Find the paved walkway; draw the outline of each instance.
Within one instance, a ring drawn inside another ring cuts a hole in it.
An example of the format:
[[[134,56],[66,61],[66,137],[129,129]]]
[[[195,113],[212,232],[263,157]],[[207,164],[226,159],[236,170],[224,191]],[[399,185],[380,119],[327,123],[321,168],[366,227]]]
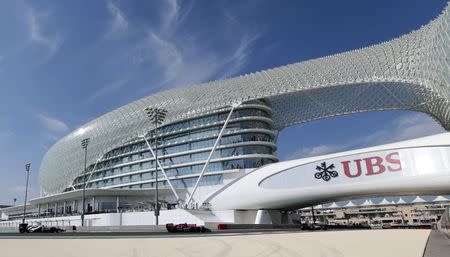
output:
[[[446,237],[443,233],[436,231],[432,231],[429,237],[429,239],[425,250],[424,257],[449,257],[450,255],[450,239]]]
[[[43,256],[48,257],[74,256],[93,257],[105,256],[110,257],[160,257],[165,256],[169,257],[184,256],[196,257],[247,256],[266,256],[345,257],[379,257],[383,256],[410,257],[422,257],[430,230],[366,230],[364,231],[333,231],[302,233],[293,233],[237,235],[219,235],[199,237],[153,238],[76,239],[0,239],[0,256],[15,257]]]

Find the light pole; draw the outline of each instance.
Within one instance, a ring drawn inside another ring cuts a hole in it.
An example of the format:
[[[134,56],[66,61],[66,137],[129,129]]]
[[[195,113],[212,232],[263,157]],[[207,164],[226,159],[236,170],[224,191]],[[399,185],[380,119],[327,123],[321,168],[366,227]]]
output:
[[[316,222],[316,218],[315,215],[314,206],[311,206],[311,211],[313,220],[313,224],[317,223]]]
[[[145,111],[147,116],[155,126],[154,132],[155,138],[155,211],[154,209],[155,217],[155,224],[158,225],[159,208],[160,209],[159,205],[158,184],[158,135],[157,133],[158,125],[162,124],[166,116],[167,112],[168,111],[162,108],[152,108],[148,107],[143,110]]]
[[[25,222],[26,207],[27,199],[27,194],[29,178],[29,173],[31,164],[29,163],[25,165],[25,169],[27,173],[26,186],[24,202],[24,207],[22,223],[24,224]]]
[[[85,196],[86,182],[87,184],[86,177],[86,171],[87,153],[87,149],[90,139],[88,138],[86,138],[81,141],[82,147],[85,151],[84,161],[84,165],[83,182],[83,188],[82,203],[82,207],[81,222],[81,226],[84,226],[85,205]]]

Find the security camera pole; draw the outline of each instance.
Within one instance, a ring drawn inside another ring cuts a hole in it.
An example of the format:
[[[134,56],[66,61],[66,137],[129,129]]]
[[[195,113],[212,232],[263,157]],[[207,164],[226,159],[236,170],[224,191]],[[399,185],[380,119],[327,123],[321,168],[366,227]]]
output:
[[[150,108],[148,107],[143,110],[145,111],[147,116],[155,126],[154,132],[155,138],[155,211],[154,209],[155,217],[155,225],[159,225],[158,219],[160,207],[159,203],[158,186],[158,135],[157,133],[158,125],[162,124],[166,116],[167,112],[168,111],[162,108]]]
[[[83,188],[82,203],[82,207],[81,222],[81,226],[84,226],[85,206],[85,193],[87,180],[86,182],[86,173],[87,167],[86,169],[87,155],[87,149],[90,139],[88,138],[86,138],[81,141],[82,145],[82,147],[85,151],[84,161],[84,165],[83,184]]]

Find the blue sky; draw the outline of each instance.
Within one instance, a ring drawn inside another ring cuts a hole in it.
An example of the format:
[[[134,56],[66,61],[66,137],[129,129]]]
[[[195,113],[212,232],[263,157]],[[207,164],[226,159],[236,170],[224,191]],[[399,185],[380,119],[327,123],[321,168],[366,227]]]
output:
[[[162,90],[248,73],[379,43],[419,28],[437,16],[446,5],[446,0],[393,0],[362,1],[358,0],[286,1],[255,0],[249,1],[192,1],[163,0],[141,1],[19,1],[0,1],[0,203],[11,203],[13,198],[23,201],[25,176],[24,163],[32,162],[31,185],[31,197],[39,195],[38,171],[42,157],[52,144],[65,135],[88,121],[129,102]],[[317,121],[288,128],[280,132],[278,156],[282,159],[287,159],[351,149],[443,132],[442,128],[424,114],[401,111],[393,111],[350,115]]]

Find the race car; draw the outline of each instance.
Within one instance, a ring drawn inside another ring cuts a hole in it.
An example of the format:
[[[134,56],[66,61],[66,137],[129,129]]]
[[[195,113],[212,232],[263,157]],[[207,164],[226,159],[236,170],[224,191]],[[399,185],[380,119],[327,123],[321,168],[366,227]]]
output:
[[[29,224],[26,228],[25,232],[28,233],[57,233],[64,232],[65,230],[58,227],[48,227],[43,225],[39,223],[35,223],[37,224]]]
[[[178,224],[176,225],[172,223],[167,223],[166,226],[167,231],[172,233],[179,232],[202,232],[202,233],[206,232],[210,232],[210,230],[204,226],[198,226],[195,224],[190,224],[184,223]]]

